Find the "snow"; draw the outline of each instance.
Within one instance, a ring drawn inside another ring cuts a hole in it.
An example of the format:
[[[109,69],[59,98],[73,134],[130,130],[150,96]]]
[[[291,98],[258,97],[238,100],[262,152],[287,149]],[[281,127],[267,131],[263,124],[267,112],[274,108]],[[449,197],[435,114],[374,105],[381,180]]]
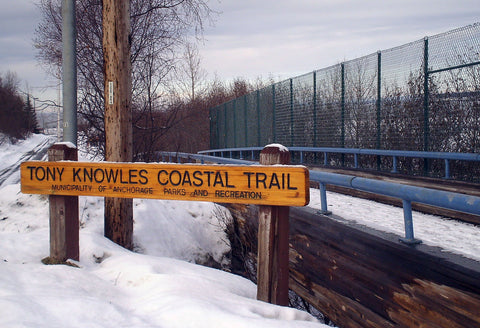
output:
[[[215,263],[219,267],[227,267],[230,247],[224,229],[226,224],[231,218],[225,209],[211,203],[135,199],[134,204],[134,252],[124,249],[103,237],[103,199],[96,197],[80,197],[80,262],[74,262],[78,267],[63,265],[43,265],[40,260],[49,255],[48,196],[21,194],[19,184],[11,181],[0,186],[0,311],[0,327],[230,327],[326,327],[306,312],[256,301],[256,287],[251,281],[224,271],[199,265],[194,263]],[[0,172],[4,172],[8,165],[14,165],[27,153],[45,141],[45,136],[34,136],[26,141],[13,145],[0,145]]]
[[[32,150],[49,140],[47,136],[35,135],[27,140],[14,145],[6,144],[0,145],[0,278],[0,327],[167,327],[326,327],[307,313],[294,309],[272,305],[256,300],[256,286],[248,280],[224,271],[196,264],[207,264],[222,268],[228,267],[228,253],[230,249],[224,226],[232,219],[225,209],[213,203],[134,199],[134,252],[126,250],[103,237],[103,199],[98,197],[80,197],[80,262],[74,262],[79,268],[63,265],[44,265],[39,261],[49,255],[48,196],[22,194],[18,182],[17,164]],[[441,247],[446,251],[457,253],[480,261],[480,227],[415,212],[413,216],[415,236],[427,244]],[[328,192],[328,208],[337,216],[380,230],[404,236],[403,211],[399,208]],[[311,189],[310,206],[320,209],[319,190]],[[80,154],[80,160],[87,160],[86,154]]]
[[[76,149],[77,147],[71,142],[58,142],[55,144],[61,145],[65,145],[67,147],[72,149]]]
[[[415,238],[421,239],[424,244],[440,247],[444,251],[458,254],[474,260],[480,261],[480,226],[476,226],[472,224],[451,220],[445,219],[441,217],[413,211],[412,213]],[[327,191],[327,198],[328,210],[335,215],[347,220],[381,231],[392,233],[405,238],[403,209],[401,208],[348,196],[330,192]],[[309,206],[321,210],[320,194],[318,189],[311,189]]]
[[[287,147],[281,144],[275,143],[271,143],[273,144],[269,144],[264,147],[265,148],[278,148],[278,151],[281,152],[287,152],[289,151]]]
[[[19,166],[22,161],[32,159],[33,154],[37,148],[37,146],[47,143],[53,142],[51,137],[37,134],[25,140],[19,141],[14,144],[7,142],[0,142],[0,186],[19,182],[20,176]],[[34,158],[38,160],[42,158]]]

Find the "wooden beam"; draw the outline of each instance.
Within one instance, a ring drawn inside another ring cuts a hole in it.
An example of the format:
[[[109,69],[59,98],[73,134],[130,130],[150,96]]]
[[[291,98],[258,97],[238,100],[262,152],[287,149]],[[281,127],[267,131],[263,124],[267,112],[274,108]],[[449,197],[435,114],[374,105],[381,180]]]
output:
[[[301,166],[286,166],[258,165],[252,166],[171,164],[163,163],[123,163],[101,162],[56,162],[28,161],[21,164],[21,191],[25,193],[65,195],[70,196],[91,196],[129,198],[141,198],[246,203],[263,205],[304,206],[309,202],[309,187],[308,170]]]
[[[258,250],[257,289],[257,299],[271,303],[285,306],[289,303],[288,292],[289,270],[289,207],[283,206],[269,206],[261,205],[259,209]],[[283,147],[271,145],[264,148],[260,154],[260,164],[264,165],[285,164],[289,164],[290,160],[290,153]]]
[[[49,195],[50,222],[50,259],[54,262],[63,262],[68,259],[79,260],[79,208],[77,196],[69,196]],[[58,161],[62,160],[77,161],[77,149],[64,144],[55,144],[48,149],[48,157],[49,161]]]
[[[366,328],[395,327],[479,327],[480,316],[480,263],[426,244],[411,246],[399,242],[398,235],[382,232],[340,219],[319,215],[317,209],[292,207],[290,211],[290,280],[288,287],[340,327],[362,327]],[[225,204],[231,211],[235,224],[235,238],[241,245],[232,246],[232,254],[248,263],[255,260],[257,222],[259,206],[230,204]],[[240,267],[248,267],[241,263]],[[250,276],[250,271],[244,274]]]
[[[131,85],[130,38],[130,1],[103,0],[103,36],[105,107],[106,160],[113,162],[131,162],[133,150],[132,143]],[[109,198],[105,197],[105,236],[123,247],[131,249],[133,236],[133,214],[132,199]]]

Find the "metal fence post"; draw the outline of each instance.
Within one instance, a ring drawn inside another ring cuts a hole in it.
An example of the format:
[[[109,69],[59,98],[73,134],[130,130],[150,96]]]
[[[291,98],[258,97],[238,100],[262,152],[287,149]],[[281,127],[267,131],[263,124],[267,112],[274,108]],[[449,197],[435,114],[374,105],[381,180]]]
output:
[[[244,138],[245,142],[244,146],[246,147],[250,146],[248,144],[248,127],[247,110],[247,95],[244,95],[244,130],[245,136]]]
[[[313,147],[317,147],[317,94],[316,75],[316,71],[314,71],[313,74]],[[317,163],[317,154],[315,151],[314,156],[314,163]]]
[[[224,147],[222,148],[228,148],[227,141],[227,132],[228,134],[227,127],[227,103],[225,103],[224,106]]]
[[[294,145],[294,105],[293,86],[293,79],[290,79],[290,146],[293,147]]]
[[[261,122],[260,115],[260,92],[258,89],[256,92],[256,102],[257,120],[257,146],[260,147],[261,143],[261,127],[260,120]]]
[[[344,63],[341,63],[341,147],[345,149],[345,67]],[[346,165],[345,164],[345,158],[343,153],[341,156],[342,166]]]
[[[428,37],[425,37],[424,42],[424,97],[423,101],[424,109],[424,151],[429,151],[429,69],[428,71],[429,59]],[[424,174],[427,175],[429,167],[428,159],[424,159]]]
[[[233,143],[233,147],[236,148],[237,146],[237,123],[236,110],[236,106],[237,100],[238,98],[234,99],[233,100],[233,138],[234,142]]]
[[[378,51],[377,56],[377,100],[376,104],[377,116],[377,133],[376,148],[379,149],[381,148],[381,51]],[[380,156],[377,156],[377,170],[380,170],[381,163]]]
[[[272,87],[272,124],[273,138],[273,142],[276,142],[277,138],[276,140],[276,93],[275,84],[273,84]],[[257,146],[261,146],[260,144]]]

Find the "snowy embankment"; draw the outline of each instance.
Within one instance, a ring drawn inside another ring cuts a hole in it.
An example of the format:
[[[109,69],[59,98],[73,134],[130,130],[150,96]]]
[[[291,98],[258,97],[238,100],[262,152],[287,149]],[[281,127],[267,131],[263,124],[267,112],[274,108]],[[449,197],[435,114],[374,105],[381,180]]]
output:
[[[48,196],[22,194],[18,183],[4,184],[0,188],[0,312],[0,327],[230,327],[325,327],[308,314],[294,309],[267,304],[256,300],[256,287],[252,282],[227,272],[198,265],[193,263],[215,263],[219,266],[227,266],[229,247],[224,229],[225,220],[229,220],[229,214],[222,208],[210,203],[151,200],[134,200],[134,234],[135,252],[125,250],[103,237],[103,198],[80,197],[80,261],[75,263],[79,268],[63,265],[43,265],[40,260],[49,255]],[[45,136],[34,136],[28,140],[15,145],[0,145],[0,173],[5,169],[5,163],[12,164],[43,140]]]
[[[415,238],[421,239],[423,243],[432,246],[436,246],[447,252],[455,253],[480,262],[480,226],[475,225],[454,220],[450,220],[437,216],[413,211],[413,222]],[[403,210],[402,208],[392,206],[336,193],[327,192],[327,197],[328,209],[335,215],[347,220],[381,231],[395,234],[401,237],[405,237]],[[310,196],[310,207],[321,209],[320,195],[318,189],[311,189]]]
[[[256,287],[252,282],[226,272],[194,264],[201,263],[223,267],[228,266],[228,240],[223,228],[231,217],[224,209],[211,203],[135,199],[134,204],[134,234],[135,252],[127,251],[103,237],[103,199],[96,197],[80,197],[80,261],[76,263],[79,268],[62,265],[51,266],[43,265],[40,260],[49,255],[48,197],[43,195],[26,195],[19,192],[18,172],[9,176],[7,183],[0,184],[0,311],[0,327],[224,327],[326,327],[304,312],[256,301]],[[480,261],[480,228],[475,226],[415,212],[413,216],[415,236],[427,243]],[[335,215],[380,230],[403,236],[403,209],[328,192],[329,208]],[[8,165],[15,165],[23,155],[45,140],[45,136],[36,136],[16,145],[0,145],[0,177]],[[311,207],[320,208],[319,191],[311,189]]]

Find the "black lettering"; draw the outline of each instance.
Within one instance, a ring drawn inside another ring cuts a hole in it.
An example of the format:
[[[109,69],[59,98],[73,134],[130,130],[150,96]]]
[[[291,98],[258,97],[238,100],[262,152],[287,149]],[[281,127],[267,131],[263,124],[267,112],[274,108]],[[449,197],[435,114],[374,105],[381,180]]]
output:
[[[215,174],[215,178],[213,186],[214,187],[218,186],[216,185],[219,184],[220,184],[221,187],[225,187],[224,184],[221,174],[222,173],[217,171]]]
[[[170,182],[173,186],[177,186],[181,184],[182,179],[181,174],[178,170],[173,170],[170,174],[169,180]],[[173,180],[172,182],[172,177],[174,173],[178,176],[178,181],[174,182]]]
[[[157,176],[157,179],[159,184],[164,186],[168,184],[168,172],[165,170],[160,170]],[[162,173],[167,175],[167,179],[166,180],[162,180],[161,177]]]
[[[182,186],[186,186],[184,185],[187,184],[190,186],[192,186],[192,185],[189,173],[190,172],[186,171],[185,170],[182,182]]]
[[[255,174],[252,172],[244,172],[243,174],[247,176],[248,188],[251,188],[251,175]]]
[[[225,172],[225,183],[227,188],[235,188],[235,187],[234,185],[230,185],[228,181],[228,172]]]
[[[88,177],[88,180],[91,182],[93,182],[93,168],[90,168],[90,172],[89,173],[88,169],[84,168],[83,173],[84,171],[83,179],[84,177],[84,182],[86,182]]]
[[[46,170],[46,180],[49,181],[51,177],[52,182],[53,181],[57,180],[55,178],[55,168],[51,168],[47,167]]]
[[[169,188],[164,188],[164,195],[179,195],[184,196],[186,195],[186,191],[185,189]]]
[[[123,171],[124,170],[120,169],[120,183],[124,184],[128,184],[128,180],[123,180]]]
[[[62,167],[61,169],[57,168],[57,171],[59,175],[59,181],[62,181],[62,176],[65,168]]]
[[[143,169],[139,171],[139,175],[140,179],[139,178],[139,183],[144,185],[148,183],[148,177],[145,175],[148,174],[148,171],[144,169]],[[150,191],[149,193],[151,193]],[[150,189],[151,191],[151,188]]]
[[[77,178],[79,182],[82,182],[82,180],[79,174],[81,170],[81,169],[72,168],[73,172],[73,181],[76,182]]]
[[[27,169],[30,170],[30,180],[33,180],[33,176],[35,167],[33,166],[27,166]]]
[[[105,179],[105,173],[103,169],[97,168],[94,172],[94,178],[95,182],[100,183],[102,183]],[[100,172],[101,174],[99,175],[98,173]],[[100,176],[100,179],[99,177]]]
[[[193,180],[194,178],[193,184],[194,186],[199,187],[203,185],[203,181],[198,175],[202,176],[203,175],[201,171],[194,171],[193,174]]]
[[[266,181],[267,175],[264,173],[259,172],[257,173],[256,174],[256,188],[259,188],[260,183],[264,184],[263,185],[263,188],[267,189],[266,185]]]
[[[291,187],[290,182],[290,174],[287,174],[287,189],[292,190],[297,190],[297,187]]]
[[[108,169],[110,170],[106,170],[106,177],[108,182],[111,183],[111,182],[116,183],[118,176],[118,169],[114,170],[112,169]]]
[[[269,190],[270,188],[271,190],[273,186],[279,187],[277,188],[280,189],[280,184],[278,180],[277,174],[275,173],[273,173],[270,181],[269,188]]]
[[[42,167],[37,167],[35,171],[35,176],[38,181],[43,181],[45,178],[45,169]],[[41,172],[41,176],[37,173],[40,171]]]
[[[204,171],[203,174],[204,172],[207,176],[207,186],[210,187],[211,185],[211,180],[210,178],[211,174],[216,173],[212,171]]]
[[[129,180],[128,180],[130,184],[136,184],[139,182],[135,181],[138,179],[133,179],[137,177],[137,176],[136,172],[139,170],[134,169],[130,169],[129,172]]]
[[[208,192],[207,190],[195,189],[194,192],[191,193],[191,197],[203,196],[204,197],[208,196]]]

